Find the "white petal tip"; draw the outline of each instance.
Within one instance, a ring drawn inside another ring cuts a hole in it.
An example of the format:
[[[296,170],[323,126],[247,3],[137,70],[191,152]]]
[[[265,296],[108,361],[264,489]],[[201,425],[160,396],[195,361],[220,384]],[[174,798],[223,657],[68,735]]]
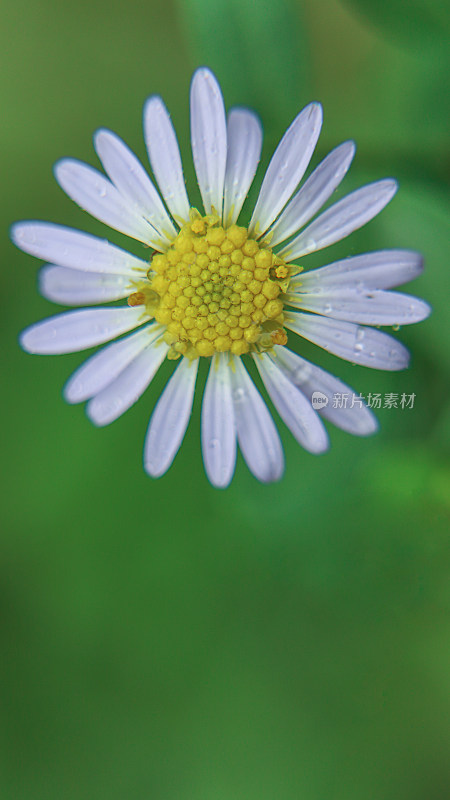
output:
[[[63,158],[58,161],[54,164],[53,169],[54,175],[57,181],[61,185],[65,178],[72,175],[73,167],[77,167],[80,163],[76,159],[68,158]]]
[[[351,153],[351,158],[352,160],[356,152],[356,143],[352,140],[348,140],[341,145],[343,151],[344,151],[350,155]]]
[[[53,168],[53,172],[56,180],[61,186],[61,183],[67,175],[70,168],[70,164],[73,163],[71,159],[66,158],[58,161],[54,164]]]
[[[60,350],[53,338],[46,335],[43,336],[41,329],[45,322],[44,321],[24,330],[19,336],[19,343],[22,349],[29,354],[46,355],[57,355],[68,351]]]
[[[31,354],[46,355],[58,354],[61,352],[54,344],[51,338],[42,335],[41,329],[46,321],[42,321],[42,323],[37,323],[24,330],[19,336],[19,344],[24,351]]]
[[[424,266],[424,258],[422,254],[414,251],[410,251],[411,259],[412,263],[415,263],[416,269],[416,273],[414,277],[418,277],[423,272]]]
[[[192,85],[197,82],[201,80],[211,80],[215,83],[217,83],[215,76],[211,70],[207,67],[199,67],[194,73],[192,79]]]
[[[11,241],[18,247],[21,248],[23,243],[26,241],[26,223],[14,223],[10,228],[9,232]]]
[[[59,351],[52,348],[50,345],[46,336],[43,341],[39,330],[40,324],[38,323],[25,330],[19,335],[18,339],[20,346],[24,351],[30,354],[45,355],[59,354]]]
[[[161,97],[161,96],[154,94],[156,95],[152,95],[147,98],[144,104],[144,109],[146,109],[150,107],[157,107],[164,106],[164,103]]]
[[[392,367],[392,371],[400,371],[409,368],[411,360],[411,356],[409,352],[408,352],[398,357],[398,360],[396,365]]]
[[[97,427],[104,427],[109,424],[117,418],[114,416],[110,419],[109,415],[105,416],[103,407],[96,408],[95,401],[93,401],[87,405],[86,410],[86,415],[91,422]]]
[[[161,97],[157,95],[152,95],[145,101],[144,105],[143,114],[145,119],[149,114],[154,114],[166,110],[165,105]]]
[[[53,165],[53,170],[55,175],[57,175],[62,168],[68,163],[70,163],[70,159],[68,158],[63,158],[59,160]]]
[[[75,404],[87,400],[84,384],[77,379],[74,373],[67,381],[63,387],[62,392],[63,399],[70,404]]]
[[[115,138],[114,134],[110,131],[106,129],[102,128],[97,130],[94,134],[93,138],[94,146],[97,152],[99,147],[101,148],[102,143],[108,139]]]
[[[220,479],[216,480],[214,479],[209,475],[207,475],[209,481],[214,488],[219,489],[224,489],[228,488],[231,482],[232,478],[232,476],[225,479]]]
[[[219,489],[224,489],[228,487],[232,481],[235,470],[236,458],[236,450],[232,462],[232,463],[225,466],[209,464],[204,456],[204,466],[207,477],[212,486]]]
[[[322,455],[327,452],[330,448],[330,443],[327,436],[326,441],[324,441],[319,443],[315,446],[308,447],[308,452],[313,455],[318,455],[316,456]]]
[[[35,348],[33,332],[31,329],[26,329],[20,334],[18,338],[20,346],[24,351],[28,353],[35,354],[38,352]]]
[[[10,228],[9,232],[12,243],[20,249],[26,252],[30,252],[30,250],[36,243],[36,228],[44,223],[37,221],[21,221],[13,224]]]
[[[356,412],[346,417],[345,424],[343,420],[339,421],[338,416],[329,420],[339,427],[346,432],[352,435],[364,438],[371,436],[378,432],[380,426],[378,420],[369,407],[365,406],[360,408],[356,407],[350,411]]]
[[[415,306],[414,312],[412,312],[412,322],[418,322],[423,321],[429,317],[432,312],[432,307],[427,303],[425,301],[416,299],[414,304]]]
[[[387,193],[391,197],[393,197],[397,191],[399,187],[397,180],[390,178],[380,182],[381,183],[383,183]]]
[[[273,470],[266,474],[255,475],[260,482],[266,484],[275,483],[281,480],[284,474],[284,463],[280,469]]]
[[[158,478],[165,474],[168,469],[170,465],[161,467],[162,466],[158,464],[154,464],[149,461],[144,461],[144,469],[147,474],[152,478]]]
[[[75,404],[82,401],[79,396],[79,392],[77,392],[76,387],[73,387],[68,384],[63,387],[62,394],[63,398],[67,403],[71,404]]]
[[[323,122],[323,110],[322,105],[318,102],[312,102],[304,109],[300,113],[304,116],[306,111],[310,111],[307,115],[308,119],[312,120],[312,130],[319,128],[319,132]]]
[[[378,432],[380,426],[378,420],[373,416],[372,416],[366,420],[359,431],[355,431],[355,434],[360,436],[365,437],[371,436]]]
[[[321,119],[323,116],[323,109],[321,103],[317,101],[313,101],[315,102],[310,103],[308,107],[310,108],[310,115],[318,115]]]

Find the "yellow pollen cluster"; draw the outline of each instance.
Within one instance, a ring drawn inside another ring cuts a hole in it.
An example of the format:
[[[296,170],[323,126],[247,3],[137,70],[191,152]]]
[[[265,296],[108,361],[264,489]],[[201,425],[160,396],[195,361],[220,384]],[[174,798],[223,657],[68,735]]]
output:
[[[286,289],[289,281],[289,270],[285,263],[268,249],[249,237],[246,228],[233,225],[225,229],[216,214],[202,217],[192,209],[190,222],[184,226],[168,250],[153,257],[148,275],[149,284],[139,284],[138,289],[129,299],[131,305],[145,303],[146,309],[158,322],[166,327],[165,340],[171,346],[168,357],[176,358],[183,354],[193,358],[200,356],[211,356],[217,352],[229,351],[236,355],[242,355],[253,349],[287,343],[287,337],[283,327],[283,302],[280,296]]]

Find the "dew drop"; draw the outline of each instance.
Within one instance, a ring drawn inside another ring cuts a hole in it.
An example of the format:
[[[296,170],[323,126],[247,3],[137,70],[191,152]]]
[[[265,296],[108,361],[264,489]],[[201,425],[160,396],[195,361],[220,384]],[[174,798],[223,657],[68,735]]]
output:
[[[298,369],[294,372],[294,381],[300,383],[306,382],[310,376],[312,371],[310,368],[303,367]]]
[[[241,387],[239,387],[233,390],[233,397],[236,403],[241,403],[244,401],[246,394],[245,390]]]

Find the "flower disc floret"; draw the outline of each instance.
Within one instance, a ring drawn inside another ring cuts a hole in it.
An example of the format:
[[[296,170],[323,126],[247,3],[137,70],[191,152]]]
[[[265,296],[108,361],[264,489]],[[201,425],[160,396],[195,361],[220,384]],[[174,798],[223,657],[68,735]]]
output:
[[[266,246],[249,237],[247,229],[234,224],[225,229],[216,214],[202,216],[193,208],[190,221],[184,225],[168,250],[153,257],[148,275],[147,289],[139,287],[139,301],[145,296],[146,310],[162,325],[166,326],[165,340],[170,346],[168,357],[173,359],[185,354],[191,358],[229,351],[236,355],[242,355],[258,347],[269,348],[275,343],[286,342],[287,338],[283,328],[283,293],[289,271],[285,263]]]

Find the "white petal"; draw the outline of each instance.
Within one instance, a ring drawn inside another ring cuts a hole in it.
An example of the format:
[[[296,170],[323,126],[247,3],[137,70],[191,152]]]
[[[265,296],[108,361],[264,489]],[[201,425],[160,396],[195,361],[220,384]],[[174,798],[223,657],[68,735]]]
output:
[[[267,169],[249,227],[250,234],[259,237],[267,230],[283,208],[295,190],[306,170],[318,139],[322,123],[322,109],[319,103],[311,103],[297,116],[283,137],[276,150]]]
[[[202,411],[202,452],[206,472],[211,483],[216,487],[223,488],[229,485],[234,473],[236,458],[236,433],[232,395],[231,368],[228,355],[221,353],[214,356],[212,360],[203,398]]]
[[[290,293],[286,297],[286,302],[293,306],[318,313],[330,318],[370,325],[401,325],[414,323],[425,319],[429,314],[431,309],[425,302],[412,296],[401,293],[362,288],[341,288],[325,287],[315,287],[315,291],[308,291],[306,287]]]
[[[68,305],[83,305],[91,303],[100,303],[114,301],[124,298],[132,292],[130,280],[127,276],[102,273],[89,273],[52,265],[48,265],[41,269],[39,276],[39,289],[42,295],[53,302]]]
[[[375,432],[378,428],[378,423],[375,416],[365,404],[356,402],[351,406],[352,398],[357,396],[353,389],[325,371],[305,360],[285,347],[275,346],[275,362],[283,369],[292,383],[296,386],[312,401],[313,394],[324,395],[326,403],[318,408],[318,413],[342,429],[354,435],[366,436]],[[349,399],[348,406],[334,407],[335,398],[340,396]]]
[[[301,273],[298,277],[294,277],[290,283],[290,287],[303,286],[311,290],[317,286],[338,288],[359,285],[373,289],[389,289],[410,281],[420,275],[423,269],[423,259],[421,255],[413,251],[403,250],[384,250],[351,257],[337,261],[321,268]]]
[[[297,258],[322,249],[344,238],[368,222],[380,212],[392,198],[397,189],[397,184],[394,180],[386,179],[367,185],[353,192],[332,206],[315,220],[277,254],[288,261],[292,261]]]
[[[79,367],[67,382],[64,388],[64,396],[67,402],[72,403],[82,402],[101,392],[106,387],[115,380],[120,373],[137,357],[142,350],[157,339],[161,332],[161,328],[158,324],[152,323],[144,328],[104,348],[92,356]]]
[[[189,220],[189,211],[190,205],[186,191],[179,149],[175,132],[166,108],[159,97],[155,96],[148,99],[144,108],[144,133],[151,166],[166,204],[177,222],[183,224]]]
[[[262,142],[262,129],[260,121],[254,113],[245,109],[235,108],[230,111],[227,122],[228,149],[226,167],[224,193],[224,208],[223,217],[225,225],[230,225],[236,222],[254,177],[260,158]]]
[[[178,234],[163,204],[157,191],[140,162],[119,137],[107,130],[100,130],[95,134],[94,141],[96,151],[106,172],[121,194],[138,215],[142,217],[152,225],[158,232],[164,245],[169,247],[171,240]]]
[[[272,247],[287,239],[307,223],[325,203],[339,185],[347,172],[355,153],[355,144],[350,141],[342,144],[333,150],[319,165],[311,174],[302,187],[287,206],[270,231],[271,235],[270,243]]]
[[[264,402],[243,365],[241,359],[238,357],[233,360],[235,369],[232,373],[233,389],[233,401],[237,428],[238,442],[245,460],[249,468],[258,480],[265,483],[279,480],[282,476],[284,469],[284,459],[281,443],[274,423]]]
[[[227,139],[225,109],[220,88],[213,74],[207,68],[201,68],[196,71],[193,78],[191,88],[191,137],[193,157],[199,186],[205,210],[207,214],[211,213],[212,206],[221,217],[223,204],[223,194],[227,152]]]
[[[188,358],[184,358],[169,381],[154,410],[147,433],[144,449],[144,468],[153,477],[158,477],[165,473],[170,466],[183,440],[191,412],[199,359],[190,362]]]
[[[86,309],[66,312],[35,324],[23,331],[20,337],[20,343],[24,350],[30,353],[41,354],[59,354],[80,351],[101,344],[137,327],[147,321],[143,314],[141,308],[130,308]]]
[[[286,313],[285,326],[301,336],[334,354],[348,361],[374,368],[389,370],[400,370],[406,368],[409,362],[409,352],[400,342],[385,333],[346,322],[330,319],[312,314],[305,314],[294,312]]]
[[[305,396],[286,376],[280,368],[265,354],[253,356],[254,360],[267,391],[280,416],[300,444],[308,451],[316,454],[321,453],[328,449],[329,443],[327,433],[319,417],[312,407],[310,402]]]
[[[156,248],[161,249],[159,234],[135,209],[131,203],[122,197],[118,189],[99,172],[91,167],[72,159],[64,159],[56,164],[54,170],[57,181],[70,198],[94,217],[113,228],[125,234]]]
[[[11,231],[12,241],[22,250],[34,256],[61,266],[88,272],[112,273],[136,277],[148,270],[148,263],[113,245],[97,237],[55,224],[38,222],[21,222],[14,225]]]
[[[119,374],[117,378],[91,400],[88,404],[86,412],[93,423],[99,426],[107,425],[119,417],[139,399],[150,383],[164,359],[169,348],[162,340],[156,343],[148,346]]]

